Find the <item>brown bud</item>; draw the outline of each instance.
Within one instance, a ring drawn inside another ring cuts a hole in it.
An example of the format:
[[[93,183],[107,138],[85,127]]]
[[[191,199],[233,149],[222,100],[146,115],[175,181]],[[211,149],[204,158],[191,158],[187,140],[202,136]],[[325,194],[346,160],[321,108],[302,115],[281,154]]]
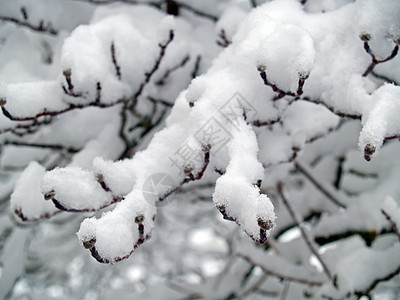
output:
[[[94,238],[92,239],[87,241],[83,241],[83,245],[85,249],[92,249],[94,246],[96,242],[96,239]]]
[[[96,174],[96,181],[100,183],[103,182],[104,182],[104,176],[101,174]]]
[[[360,35],[360,39],[365,42],[369,41],[371,39],[371,35],[367,33],[364,33]]]
[[[376,149],[376,147],[370,144],[367,144],[364,149],[364,158],[368,161],[372,160],[371,159],[371,156],[375,153]]]
[[[299,73],[299,78],[302,80],[307,80],[309,77],[309,73]]]
[[[257,68],[258,71],[261,72],[265,72],[266,70],[266,66],[264,65],[258,65]]]
[[[270,220],[265,220],[261,218],[258,218],[258,223],[259,227],[263,229],[264,230],[270,230],[274,227],[272,221]]]
[[[211,144],[204,145],[203,143],[202,147],[202,151],[204,152],[208,152],[211,148],[212,147]]]
[[[217,205],[216,207],[221,213],[225,213],[226,209],[225,205]]]
[[[135,223],[139,224],[143,222],[144,220],[144,216],[143,215],[139,215],[135,217]]]
[[[53,190],[50,191],[45,194],[44,193],[44,198],[45,200],[49,200],[53,199],[55,195],[55,191]]]
[[[189,165],[188,165],[184,167],[184,173],[187,174],[191,174],[192,170],[193,172],[193,167]]]
[[[71,69],[67,69],[63,71],[63,75],[66,77],[70,77],[71,75]]]

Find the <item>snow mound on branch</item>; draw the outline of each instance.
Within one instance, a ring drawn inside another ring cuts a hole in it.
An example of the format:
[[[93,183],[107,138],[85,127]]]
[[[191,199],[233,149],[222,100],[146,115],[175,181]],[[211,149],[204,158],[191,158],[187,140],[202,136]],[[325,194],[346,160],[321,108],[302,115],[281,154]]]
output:
[[[105,192],[92,172],[76,167],[69,167],[67,168],[57,168],[48,172],[43,176],[42,187],[41,186],[42,192],[45,196],[57,201],[68,210],[86,210],[89,208],[92,210],[98,210],[108,203],[112,202],[112,198],[111,194]]]
[[[17,215],[19,215],[22,219],[25,218],[29,220],[44,217],[47,215],[51,215],[58,211],[52,203],[44,201],[40,188],[41,180],[46,171],[39,163],[32,161],[25,169],[20,176],[16,183],[16,185],[10,199],[11,205],[10,209],[13,211],[18,211]]]
[[[367,146],[375,151],[379,150],[382,145],[384,140],[386,137],[397,136],[400,131],[400,121],[398,117],[400,113],[400,87],[390,84],[386,84],[374,92],[372,96],[373,96],[375,104],[372,109],[363,115],[363,128],[360,134],[359,143],[359,147],[364,150]]]

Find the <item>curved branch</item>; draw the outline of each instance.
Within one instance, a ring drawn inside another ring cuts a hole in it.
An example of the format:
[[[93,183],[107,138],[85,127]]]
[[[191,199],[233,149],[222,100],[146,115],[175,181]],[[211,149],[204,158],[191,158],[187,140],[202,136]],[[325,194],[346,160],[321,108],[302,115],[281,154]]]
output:
[[[18,26],[25,27],[37,32],[45,33],[53,35],[57,35],[58,31],[52,27],[51,23],[47,23],[47,25],[45,25],[43,20],[42,19],[38,25],[34,25],[25,20],[23,21],[17,19],[12,17],[2,16],[0,16],[0,21],[8,22],[16,24]]]
[[[325,273],[330,280],[334,280],[332,274],[315,247],[313,246],[311,238],[308,236],[303,226],[294,211],[291,205],[287,199],[283,192],[283,185],[284,184],[280,183],[277,189],[283,203],[284,204],[293,220],[296,224],[300,231],[303,238],[311,252],[313,253],[318,260],[322,266]]]
[[[273,270],[268,269],[264,266],[255,262],[249,257],[242,254],[238,254],[238,256],[242,258],[249,263],[253,265],[255,265],[259,267],[263,270],[263,272],[267,274],[278,278],[278,279],[290,281],[308,285],[313,286],[322,286],[324,282],[320,281],[310,280],[298,277],[285,275],[277,272]]]
[[[307,171],[299,162],[295,162],[295,166],[297,170],[305,176],[313,185],[333,203],[338,206],[342,208],[346,208],[346,206],[340,201],[319,182],[318,182],[316,178],[312,176],[312,174]]]
[[[360,38],[364,43],[364,50],[371,56],[371,60],[372,60],[370,64],[365,71],[362,76],[365,77],[369,75],[374,69],[376,65],[386,62],[394,58],[397,54],[399,50],[399,48],[400,40],[394,41],[396,45],[395,46],[389,56],[385,58],[380,60],[376,58],[376,56],[372,51],[368,42],[371,38],[370,35],[366,34],[361,34]]]

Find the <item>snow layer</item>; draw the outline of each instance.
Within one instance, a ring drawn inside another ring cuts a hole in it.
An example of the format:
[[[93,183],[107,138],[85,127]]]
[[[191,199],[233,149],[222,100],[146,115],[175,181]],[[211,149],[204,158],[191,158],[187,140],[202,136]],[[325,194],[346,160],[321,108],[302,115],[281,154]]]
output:
[[[54,207],[53,203],[49,202],[43,201],[43,196],[40,189],[41,180],[46,170],[39,163],[32,161],[22,173],[17,181],[13,192],[11,195],[11,205],[10,207],[12,211],[18,211],[18,214],[22,214],[23,218],[29,219],[35,219],[42,216],[51,215],[58,211],[58,209]]]
[[[359,35],[370,35],[371,49],[378,54],[391,52],[397,40],[399,24],[384,21],[387,15],[395,19],[400,7],[390,0],[381,6],[374,1],[362,0],[325,13],[308,14],[298,0],[276,0],[254,9],[236,28],[233,23],[244,16],[244,12],[238,9],[227,12],[218,26],[229,28],[232,42],[214,61],[207,72],[193,80],[188,89],[180,93],[163,130],[155,134],[147,149],[138,152],[130,159],[111,163],[113,147],[107,148],[102,158],[94,158],[93,169],[85,160],[96,156],[90,152],[105,143],[98,137],[80,153],[85,169],[75,166],[82,164],[78,155],[72,166],[52,170],[43,177],[42,192],[65,209],[75,211],[98,210],[117,200],[122,200],[114,209],[98,218],[84,220],[77,235],[102,262],[115,262],[130,255],[134,249],[150,237],[157,205],[170,193],[189,181],[200,178],[217,169],[221,176],[216,182],[213,200],[225,219],[235,221],[250,236],[257,241],[263,241],[274,227],[276,218],[271,200],[259,190],[264,176],[264,167],[291,161],[307,142],[320,138],[340,124],[336,115],[362,119],[363,128],[360,135],[360,147],[378,150],[385,138],[399,131],[396,100],[399,96],[399,88],[392,85],[379,86],[371,78],[363,75],[371,62],[371,55],[365,52]],[[165,35],[172,29],[182,37],[191,38],[183,21],[164,16],[159,10],[143,6],[127,7],[117,5],[97,9],[91,24],[79,26],[63,44],[61,59],[61,72],[55,81],[32,84],[9,84],[1,87],[0,96],[6,100],[5,107],[18,116],[33,115],[44,110],[66,108],[72,103],[86,105],[100,96],[102,103],[109,103],[130,97],[141,85],[159,52],[159,44],[169,40]],[[315,232],[321,236],[339,231],[351,222],[350,229],[378,230],[384,226],[383,217],[376,214],[380,206],[370,200],[377,195],[369,195],[368,202],[359,196],[344,213],[340,212],[333,218],[323,216]],[[168,51],[174,59],[186,52],[196,53],[182,40],[172,42]],[[169,184],[152,185],[152,197],[145,197],[146,182],[154,183],[153,176],[162,174],[171,179]],[[291,166],[274,168],[278,174],[275,178],[266,178],[271,182],[284,179]],[[398,188],[391,186],[380,186],[380,195],[385,188],[395,196],[399,194]],[[364,11],[373,14],[373,27],[369,27]],[[161,68],[173,66],[173,59],[161,64]],[[28,100],[28,95],[34,99],[30,105],[19,107]],[[314,202],[298,210],[307,213]],[[258,137],[254,128],[265,126],[267,133],[257,128]],[[391,175],[398,176],[398,168],[393,168]],[[138,104],[138,108],[145,110],[143,102]],[[69,91],[63,93],[60,84]],[[259,143],[263,153],[259,155]],[[347,19],[355,22],[342,22]]]

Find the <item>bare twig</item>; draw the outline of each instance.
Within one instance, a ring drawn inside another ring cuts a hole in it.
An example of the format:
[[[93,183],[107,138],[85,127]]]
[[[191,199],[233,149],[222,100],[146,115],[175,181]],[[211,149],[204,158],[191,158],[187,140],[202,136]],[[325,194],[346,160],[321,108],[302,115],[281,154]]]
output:
[[[124,143],[125,144],[125,148],[124,153],[128,153],[130,148],[131,148],[131,144],[128,139],[125,133],[127,122],[127,110],[128,108],[127,103],[124,103],[121,108],[120,113],[120,119],[119,136]]]
[[[27,217],[23,214],[21,209],[15,209],[14,212],[14,214],[20,218],[23,222],[37,222],[44,219],[48,219],[53,217],[63,212],[62,210],[58,210],[52,213],[46,213],[35,218],[29,218]]]
[[[279,116],[277,119],[265,121],[257,120],[253,121],[250,123],[251,125],[256,127],[271,126],[275,124],[280,122],[281,120],[281,119]]]
[[[300,221],[291,205],[286,197],[283,192],[283,183],[279,183],[277,189],[278,192],[281,198],[284,205],[287,209],[291,217],[296,224],[300,231],[303,238],[311,252],[314,254],[322,266],[325,273],[330,280],[333,280],[333,277],[328,267],[318,252],[318,251],[314,246],[311,239],[308,235],[304,228],[304,227]]]
[[[353,119],[361,119],[360,115],[346,113],[338,111],[324,102],[320,100],[316,99],[313,100],[307,97],[300,97],[303,93],[303,89],[305,82],[309,75],[303,75],[299,76],[298,87],[296,93],[289,91],[285,91],[281,89],[275,84],[270,82],[267,77],[266,71],[266,67],[261,64],[258,68],[260,75],[263,80],[264,84],[272,88],[272,89],[276,94],[272,101],[276,101],[286,96],[289,96],[293,98],[291,101],[296,101],[301,100],[309,102],[316,104],[320,104],[323,105],[332,112],[340,117],[343,117]]]
[[[297,97],[301,96],[303,93],[303,89],[306,79],[307,81],[308,75],[303,75],[299,74],[298,88],[297,89],[296,93],[289,91],[285,91],[281,89],[275,84],[270,82],[267,76],[266,71],[266,67],[262,65],[260,65],[259,67],[258,65],[258,70],[260,73],[260,75],[263,80],[264,84],[272,88],[272,89],[276,94],[277,92],[277,96],[275,96],[273,100],[275,101],[280,99],[286,96]]]
[[[171,73],[175,71],[180,68],[184,67],[189,60],[190,60],[190,56],[188,55],[186,55],[179,64],[165,71],[165,72],[161,78],[154,83],[157,85],[164,85],[168,79]]]
[[[196,77],[199,73],[201,60],[201,56],[199,54],[196,59],[196,61],[194,67],[194,68],[191,74],[192,78],[192,79]]]
[[[27,147],[38,148],[48,149],[60,151],[66,151],[70,153],[75,153],[81,151],[78,149],[76,149],[72,147],[67,147],[63,145],[59,144],[51,144],[37,143],[33,143],[17,141],[11,141],[7,140],[3,142],[3,145],[25,146]]]
[[[164,194],[160,196],[158,200],[161,202],[163,201],[171,195],[181,189],[182,185],[191,181],[200,180],[204,174],[204,173],[208,166],[210,158],[210,147],[208,147],[204,149],[204,161],[202,169],[195,175],[191,172],[187,172],[185,179],[177,186]]]
[[[333,113],[340,117],[345,118],[361,120],[361,115],[356,114],[352,114],[343,112],[337,110],[333,107],[320,100],[316,99],[311,99],[307,97],[297,97],[293,100],[296,101],[300,101],[298,100],[309,102],[316,104],[320,104],[324,106],[328,109]]]
[[[390,78],[384,75],[376,73],[377,72],[373,71],[370,73],[375,77],[388,83],[394,84],[398,86],[400,86],[400,82],[397,81],[392,78]]]
[[[169,107],[173,107],[173,104],[166,100],[162,99],[155,98],[150,96],[148,96],[147,99],[152,102],[154,103],[158,103],[164,106]]]
[[[115,45],[113,42],[111,45],[111,55],[113,64],[115,68],[117,78],[120,80],[121,80],[121,74],[120,67],[117,62],[116,55]]]
[[[35,133],[40,127],[40,126],[50,124],[52,120],[52,118],[48,118],[38,122],[40,121],[34,121],[28,124],[19,124],[13,127],[11,127],[0,129],[0,134],[4,134],[9,132],[17,136],[23,136],[29,134]]]
[[[194,292],[181,285],[178,285],[178,284],[171,281],[168,282],[169,287],[179,292],[187,295],[188,296],[184,298],[181,300],[186,299],[184,300],[193,299],[201,299],[204,297],[200,294],[194,293]]]
[[[390,224],[393,230],[397,236],[400,242],[400,232],[398,227],[396,223],[388,213],[383,209],[381,209],[382,214],[384,215]]]
[[[380,59],[382,60],[377,59],[375,54],[372,51],[368,42],[371,38],[370,35],[366,34],[361,34],[360,38],[364,43],[364,48],[366,52],[370,55],[372,60],[370,64],[363,74],[362,76],[365,77],[369,75],[374,69],[377,64],[383,63],[388,61],[394,58],[397,54],[399,49],[400,39],[395,41],[394,41],[396,45],[393,49],[391,54],[387,57],[384,59]]]
[[[4,16],[0,16],[0,21],[10,22],[22,27],[25,27],[37,32],[48,33],[46,34],[57,35],[58,31],[54,29],[50,23],[45,24],[43,20],[42,19],[38,25],[34,25],[25,20],[21,21],[16,18]]]
[[[298,162],[295,163],[296,170],[297,170],[305,176],[312,184],[334,204],[342,208],[346,208],[346,206],[340,201],[319,182],[318,181],[315,177]]]
[[[162,60],[165,55],[166,50],[169,44],[173,41],[174,37],[174,31],[170,30],[169,34],[169,38],[166,43],[163,44],[159,44],[160,51],[158,57],[155,62],[151,70],[145,74],[145,78],[143,82],[140,85],[138,89],[135,93],[130,100],[130,107],[131,111],[135,106],[138,98],[142,93],[145,87],[150,81],[153,75],[158,69]]]
[[[50,111],[46,109],[39,113],[34,116],[22,117],[18,117],[13,115],[6,109],[5,104],[6,106],[6,102],[3,98],[0,104],[3,114],[8,118],[13,121],[37,121],[39,117],[49,116],[54,117],[68,112],[77,109],[83,109],[89,107],[93,107],[106,108],[111,107],[126,101],[126,99],[119,99],[113,102],[109,103],[101,103],[97,101],[97,99],[89,103],[85,104],[69,104],[69,106],[63,109],[59,110]]]
[[[282,280],[292,281],[295,282],[312,286],[320,286],[324,283],[322,281],[318,281],[305,279],[300,277],[290,276],[285,275],[277,272],[275,270],[271,270],[266,267],[255,262],[249,257],[242,254],[238,254],[238,256],[242,258],[249,263],[253,265],[255,265],[259,267],[263,270],[263,272],[274,277],[278,278]]]
[[[231,44],[233,43],[227,38],[226,33],[224,29],[221,29],[221,30],[218,36],[220,39],[221,40],[217,40],[217,44],[222,47],[226,48],[227,47]]]
[[[218,17],[215,16],[205,12],[199,10],[185,3],[180,3],[182,2],[175,1],[178,5],[181,8],[191,12],[198,16],[203,17],[215,22],[218,21]]]
[[[224,277],[229,271],[232,267],[237,259],[237,256],[231,255],[225,265],[223,270],[218,274],[215,280],[213,287],[214,290],[217,290],[219,287]]]
[[[268,278],[270,276],[266,273],[262,274],[259,279],[250,287],[243,293],[241,295],[242,298],[246,297],[256,292],[265,282]]]

